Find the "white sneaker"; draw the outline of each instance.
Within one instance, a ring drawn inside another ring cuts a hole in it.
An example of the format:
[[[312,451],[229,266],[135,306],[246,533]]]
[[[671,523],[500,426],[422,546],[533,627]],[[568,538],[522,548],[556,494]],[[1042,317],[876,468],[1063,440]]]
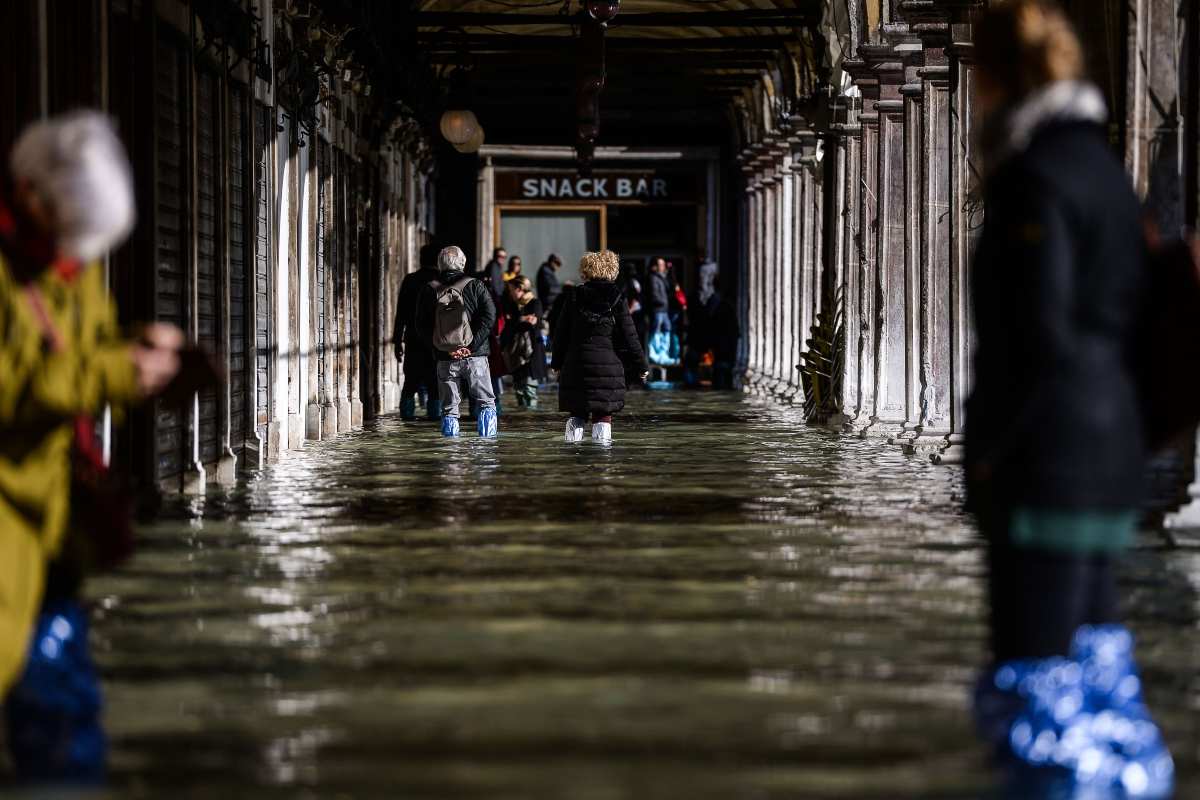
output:
[[[610,444],[612,437],[612,427],[611,423],[601,422],[593,424],[592,431],[592,437],[593,441],[599,444]]]
[[[583,418],[570,417],[567,421],[563,440],[567,443],[580,443],[583,439],[586,422]]]

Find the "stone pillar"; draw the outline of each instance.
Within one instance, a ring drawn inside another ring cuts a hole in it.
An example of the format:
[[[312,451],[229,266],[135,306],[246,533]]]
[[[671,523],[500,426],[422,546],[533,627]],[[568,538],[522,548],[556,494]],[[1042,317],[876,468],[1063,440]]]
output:
[[[978,186],[977,156],[972,131],[974,120],[974,93],[973,18],[984,6],[984,0],[935,0],[935,6],[949,22],[945,53],[948,75],[949,221],[950,254],[948,284],[949,296],[949,342],[950,357],[947,407],[949,432],[946,437],[947,451],[933,456],[937,463],[954,463],[961,461],[966,402],[973,381],[971,370],[973,327],[969,281],[971,257],[983,222],[983,208]]]
[[[870,435],[891,436],[902,431],[906,415],[906,374],[908,351],[906,344],[905,245],[907,224],[905,212],[904,105],[900,92],[904,76],[904,65],[891,44],[861,45],[860,50],[869,68],[879,80],[879,98],[875,105],[878,123],[878,135],[876,153],[878,176],[878,203],[874,260],[877,303],[875,309],[875,380],[874,403],[870,424],[864,431]]]
[[[796,179],[792,169],[792,158],[790,148],[781,146],[777,150],[780,174],[780,203],[779,208],[780,230],[779,234],[781,281],[779,294],[780,310],[780,348],[783,355],[783,380],[781,384],[782,396],[789,401],[794,400],[800,388],[799,374],[795,368],[800,342],[794,323],[796,311],[795,294],[796,284],[795,217]]]
[[[876,270],[879,220],[879,165],[878,154],[879,132],[879,114],[876,107],[880,97],[880,81],[862,59],[845,60],[843,66],[861,92],[862,98],[859,120],[859,180],[855,189],[857,218],[856,223],[857,261],[852,267],[857,270],[856,295],[847,300],[857,305],[857,327],[847,329],[847,349],[855,348],[857,394],[855,401],[853,430],[865,436],[870,426],[875,410],[878,377],[876,364],[877,326],[876,298],[878,287]]]
[[[860,425],[859,406],[860,385],[858,336],[861,325],[859,296],[860,292],[859,259],[861,240],[860,228],[861,172],[861,127],[858,121],[860,102],[855,98],[843,97],[838,99],[827,143],[835,160],[834,185],[830,190],[836,192],[832,218],[827,222],[837,243],[829,250],[834,261],[830,268],[836,270],[834,298],[841,307],[844,342],[841,385],[837,416],[829,421],[832,426],[852,431]]]
[[[743,154],[737,157],[738,166],[742,176],[743,194],[739,212],[740,241],[742,245],[740,252],[738,291],[738,316],[741,335],[738,346],[738,361],[734,371],[743,387],[749,368],[751,347],[750,316],[750,285],[753,224],[751,214],[751,196],[749,171]]]
[[[916,186],[913,214],[916,233],[913,264],[917,290],[917,350],[915,435],[905,444],[909,452],[944,449],[951,431],[952,341],[952,313],[951,174],[950,71],[946,53],[949,42],[949,24],[931,0],[907,0],[900,8],[914,35],[920,39],[920,51],[911,68],[909,88],[919,109],[918,118],[910,122],[919,130],[919,146],[914,158]]]
[[[811,328],[814,322],[814,310],[817,302],[814,296],[814,286],[819,267],[814,259],[815,228],[813,214],[813,200],[815,189],[813,174],[817,138],[811,130],[803,129],[793,138],[792,169],[795,176],[796,218],[796,269],[799,286],[796,293],[798,313],[794,323],[798,340],[796,364],[800,363],[799,354],[807,349],[807,341],[811,335]]]
[[[779,328],[777,317],[778,273],[778,262],[776,250],[778,219],[777,210],[778,178],[767,144],[763,143],[756,164],[759,170],[763,219],[761,248],[762,270],[762,317],[760,333],[763,343],[762,388],[771,393],[775,388],[778,380],[778,359],[777,336]]]
[[[770,332],[775,347],[775,361],[773,393],[782,399],[789,398],[791,393],[790,366],[792,357],[789,352],[789,328],[787,316],[790,310],[787,294],[790,272],[788,239],[791,233],[791,225],[788,201],[788,168],[785,162],[788,154],[784,136],[778,135],[772,139],[770,152],[773,196],[772,214],[775,221],[772,239],[772,252],[774,264],[774,289],[772,297],[773,317],[773,328]]]

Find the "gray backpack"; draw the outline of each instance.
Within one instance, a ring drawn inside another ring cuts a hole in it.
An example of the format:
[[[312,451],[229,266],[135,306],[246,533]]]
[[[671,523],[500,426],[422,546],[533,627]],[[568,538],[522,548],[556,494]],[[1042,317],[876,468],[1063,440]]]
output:
[[[473,340],[470,315],[465,304],[463,292],[465,288],[473,279],[469,277],[464,277],[456,282],[447,286],[435,280],[430,284],[436,294],[436,303],[432,341],[435,348],[444,352],[452,352],[463,347],[470,347]]]

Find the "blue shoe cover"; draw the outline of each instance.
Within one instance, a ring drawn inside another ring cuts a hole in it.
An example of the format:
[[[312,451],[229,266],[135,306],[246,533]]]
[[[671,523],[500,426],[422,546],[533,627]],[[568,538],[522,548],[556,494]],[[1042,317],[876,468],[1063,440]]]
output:
[[[442,418],[442,436],[449,438],[458,437],[460,434],[459,418],[455,417],[451,417],[447,416]]]
[[[426,414],[428,419],[433,420],[441,419],[443,412],[441,402],[439,398],[431,396],[426,403]]]
[[[400,403],[400,415],[402,420],[409,421],[414,420],[416,415],[416,397],[408,397],[402,399]]]
[[[495,409],[489,408],[482,408],[479,413],[477,421],[477,425],[478,435],[483,438],[495,438],[498,434],[498,428],[497,413]]]
[[[74,600],[59,600],[47,604],[38,617],[24,672],[6,699],[4,708],[8,742],[17,773],[22,779],[93,783],[104,780],[106,770],[107,740],[100,724],[102,702],[100,682],[88,648],[88,623],[86,612]]]
[[[1153,800],[1170,797],[1173,786],[1173,761],[1142,699],[1141,686],[1133,658],[1133,636],[1120,625],[1082,626],[1075,635],[1069,656],[1004,662],[981,678],[975,693],[976,718],[981,735],[995,746],[1000,759],[1016,782],[1028,787],[1033,780],[1053,780],[1060,793],[1065,785],[1080,793],[1090,792],[1120,800]]]

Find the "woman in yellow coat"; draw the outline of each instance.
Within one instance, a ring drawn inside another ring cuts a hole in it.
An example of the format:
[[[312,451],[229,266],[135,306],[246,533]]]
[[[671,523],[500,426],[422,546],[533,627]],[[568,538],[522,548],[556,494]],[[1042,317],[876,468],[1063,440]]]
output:
[[[107,404],[116,410],[162,388],[177,371],[182,334],[171,326],[152,325],[138,343],[121,337],[98,258],[128,235],[135,218],[129,163],[108,119],[94,112],[77,112],[34,124],[23,133],[11,153],[11,176],[0,195],[0,696],[7,695],[25,667],[33,626],[41,608],[48,565],[59,555],[69,523],[73,445],[77,418],[101,413]],[[10,745],[15,748],[9,707]]]

